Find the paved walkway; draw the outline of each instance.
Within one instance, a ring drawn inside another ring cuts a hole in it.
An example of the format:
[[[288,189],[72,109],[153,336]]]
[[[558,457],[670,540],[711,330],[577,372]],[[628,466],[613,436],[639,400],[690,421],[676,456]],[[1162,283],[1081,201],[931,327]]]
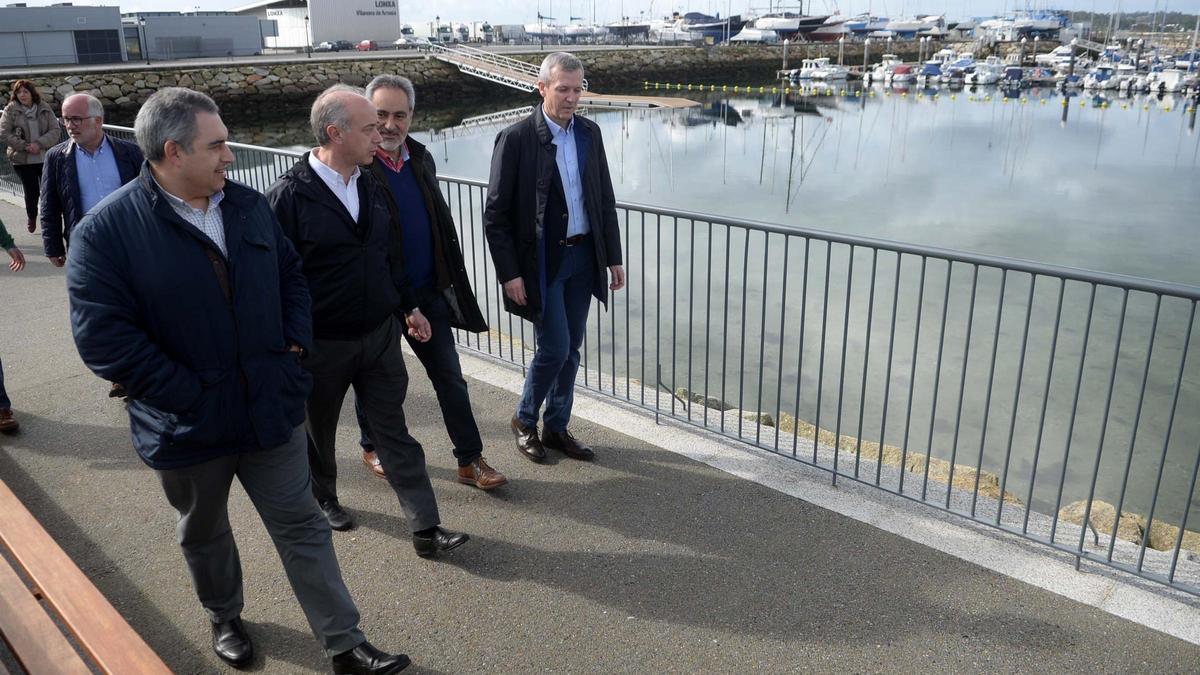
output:
[[[510,476],[511,484],[491,495],[458,484],[432,391],[423,375],[415,375],[407,411],[415,436],[424,443],[446,526],[471,533],[471,543],[436,562],[416,559],[395,499],[386,483],[368,474],[356,458],[352,409],[344,410],[341,432],[343,501],[361,522],[359,530],[334,535],[343,569],[362,612],[363,627],[376,644],[410,653],[418,673],[516,672],[1101,671],[1181,672],[1197,670],[1200,648],[729,474],[597,424],[580,422],[576,431],[597,446],[598,462],[588,464],[565,460],[539,467],[517,456],[506,426],[516,397],[508,390],[473,381],[472,391],[491,462]],[[206,621],[195,600],[173,533],[174,518],[151,471],[141,465],[130,445],[123,406],[105,397],[107,386],[85,370],[71,344],[62,272],[41,258],[39,239],[24,232],[19,209],[0,202],[0,216],[15,233],[31,264],[20,276],[0,270],[0,346],[8,385],[24,430],[16,437],[0,436],[0,475],[164,660],[182,674],[226,671],[209,649]],[[324,672],[325,664],[296,604],[264,531],[243,493],[236,488],[230,506],[246,575],[246,619],[259,653],[254,668],[264,673]],[[661,434],[684,433],[663,425]]]

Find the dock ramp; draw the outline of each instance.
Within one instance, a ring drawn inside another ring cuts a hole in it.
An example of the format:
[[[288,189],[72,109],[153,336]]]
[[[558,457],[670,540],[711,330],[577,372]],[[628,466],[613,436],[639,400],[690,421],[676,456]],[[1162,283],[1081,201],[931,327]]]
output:
[[[464,45],[432,44],[429,56],[454,66],[464,73],[523,91],[532,92],[537,90],[538,67],[530,63],[484,50]],[[674,97],[606,95],[589,91],[582,96],[579,105],[591,107],[626,108],[682,108],[700,105],[694,101]],[[588,84],[585,78],[583,87],[588,90]]]

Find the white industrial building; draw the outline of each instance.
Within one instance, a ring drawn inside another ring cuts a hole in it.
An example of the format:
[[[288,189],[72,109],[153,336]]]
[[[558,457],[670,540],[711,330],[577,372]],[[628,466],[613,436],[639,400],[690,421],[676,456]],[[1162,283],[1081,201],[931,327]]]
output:
[[[277,49],[298,49],[328,41],[346,40],[355,43],[365,40],[374,40],[380,43],[390,43],[399,37],[401,25],[397,0],[262,0],[229,10],[234,13],[255,16],[263,20],[274,20],[277,24],[277,34],[273,37],[265,37],[265,47]]]

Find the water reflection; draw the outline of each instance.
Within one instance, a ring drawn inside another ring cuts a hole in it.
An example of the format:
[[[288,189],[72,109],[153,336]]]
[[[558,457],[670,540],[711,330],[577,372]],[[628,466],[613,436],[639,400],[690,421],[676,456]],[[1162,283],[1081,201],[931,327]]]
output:
[[[592,111],[588,114],[603,127],[619,199],[727,216],[780,223],[1190,283],[1200,285],[1200,240],[1190,234],[1200,200],[1194,101],[1175,96],[1079,96],[1042,88],[1006,93],[993,88],[914,88],[908,89],[830,89],[758,95],[705,94],[702,108],[670,111]],[[437,142],[443,173],[485,180],[495,129],[444,137],[426,132],[420,140]]]

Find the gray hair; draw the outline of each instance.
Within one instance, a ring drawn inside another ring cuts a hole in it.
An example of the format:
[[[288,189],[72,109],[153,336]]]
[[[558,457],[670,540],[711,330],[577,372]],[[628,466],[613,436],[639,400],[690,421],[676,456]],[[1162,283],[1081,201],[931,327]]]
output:
[[[415,109],[415,92],[413,84],[408,78],[402,76],[385,74],[374,77],[367,86],[365,92],[366,97],[373,100],[373,96],[374,92],[380,89],[397,89],[403,91],[406,95],[410,105],[410,109]]]
[[[151,95],[139,110],[134,125],[136,141],[146,159],[151,162],[162,161],[165,157],[165,142],[174,141],[189,152],[198,133],[197,114],[202,113],[219,114],[219,107],[208,95],[181,87],[169,87],[160,90]]]
[[[87,116],[93,118],[97,117],[104,118],[105,114],[103,105],[99,99],[88,93],[75,93],[67,97],[63,102],[65,104],[67,100],[77,97],[83,99],[87,102]]]
[[[552,72],[554,68],[558,68],[560,72],[566,72],[583,71],[583,64],[580,59],[572,54],[565,52],[554,52],[545,57],[541,64],[539,71],[538,80],[546,84],[550,84]]]
[[[345,131],[350,129],[350,120],[344,97],[335,95],[344,92],[354,94],[361,97],[365,96],[363,89],[344,84],[335,84],[323,91],[314,102],[310,114],[310,125],[318,144],[323,146],[333,142],[326,129],[331,125]]]

